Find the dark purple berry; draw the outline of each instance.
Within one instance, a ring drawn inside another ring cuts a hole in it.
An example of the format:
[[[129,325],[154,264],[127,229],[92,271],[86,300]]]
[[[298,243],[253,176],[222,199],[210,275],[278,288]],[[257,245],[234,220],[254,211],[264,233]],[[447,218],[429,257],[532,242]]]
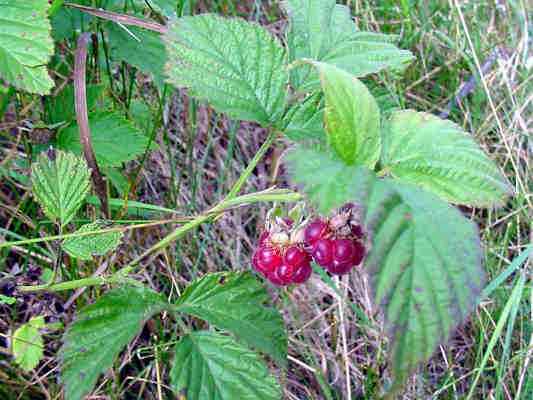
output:
[[[280,281],[282,285],[287,285],[291,283],[292,283],[293,277],[295,271],[295,267],[289,264],[285,263],[282,263],[274,272],[275,278]]]

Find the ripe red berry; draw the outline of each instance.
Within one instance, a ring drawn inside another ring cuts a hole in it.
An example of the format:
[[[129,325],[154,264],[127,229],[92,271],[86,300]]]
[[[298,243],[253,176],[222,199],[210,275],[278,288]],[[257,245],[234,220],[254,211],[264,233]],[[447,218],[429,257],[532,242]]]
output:
[[[326,221],[319,219],[315,219],[306,227],[305,232],[305,240],[306,244],[313,246],[318,240],[323,238],[327,234],[329,229],[328,224]]]
[[[284,284],[282,279],[276,274],[277,269],[267,275],[266,276],[269,281],[273,284],[277,286],[283,286]]]
[[[363,244],[359,242],[355,241],[354,244],[354,249],[355,249],[352,260],[353,265],[359,265],[362,261],[365,255],[366,251],[366,250]]]
[[[292,282],[297,284],[301,284],[307,281],[310,277],[312,273],[312,269],[310,263],[308,262],[306,263],[301,265],[294,273],[292,278]]]
[[[285,263],[293,266],[298,267],[305,263],[309,263],[310,259],[308,253],[302,249],[296,246],[292,246],[287,249],[285,253],[284,260]]]
[[[351,231],[353,236],[359,239],[362,239],[364,235],[362,227],[359,225],[352,225],[351,227]]]
[[[316,263],[324,267],[330,265],[333,260],[333,256],[334,250],[333,241],[328,239],[319,239],[314,245],[312,251],[312,255]]]
[[[277,267],[273,274],[275,278],[276,281],[280,281],[282,285],[287,285],[291,283],[292,283],[295,270],[295,267],[289,264],[285,263],[284,263]]]
[[[282,258],[277,249],[270,247],[259,247],[253,255],[252,262],[256,270],[257,270],[265,275],[272,273],[278,266],[282,264]]]

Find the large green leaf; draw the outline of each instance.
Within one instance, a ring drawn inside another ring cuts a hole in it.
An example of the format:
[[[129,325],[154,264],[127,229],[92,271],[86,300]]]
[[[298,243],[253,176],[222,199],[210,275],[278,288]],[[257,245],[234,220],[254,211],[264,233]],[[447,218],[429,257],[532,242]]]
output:
[[[503,203],[506,196],[512,192],[508,183],[495,164],[488,158],[471,137],[453,122],[441,119],[430,114],[407,110],[394,113],[382,133],[383,149],[381,160],[384,171],[401,180],[419,185],[451,202],[479,206],[489,206]]]
[[[280,43],[261,26],[235,18],[223,18],[215,15],[206,14],[196,16],[179,18],[170,24],[165,39],[167,46],[167,73],[169,82],[177,86],[190,88],[195,96],[209,101],[216,110],[227,113],[232,118],[243,120],[251,120],[266,125],[276,122],[284,111],[288,76],[285,65],[286,61],[285,52]]]
[[[477,227],[457,210],[434,195],[412,185],[402,184],[389,180],[375,180],[363,197],[367,207],[366,226],[371,235],[372,240],[369,253],[364,264],[369,274],[375,302],[383,308],[385,319],[385,328],[390,338],[392,370],[397,386],[421,363],[429,359],[439,345],[446,341],[458,324],[462,323],[477,304],[484,282],[484,272],[482,266],[482,253]]]
[[[217,327],[232,332],[241,340],[270,355],[280,363],[286,364],[287,350],[287,337],[282,317],[276,309],[263,306],[269,297],[266,291],[249,272],[243,273],[218,273],[206,275],[189,286],[178,300],[176,304],[176,309],[206,320]]]
[[[314,63],[320,72],[320,78],[325,97],[326,106],[325,111],[325,123],[329,144],[346,164],[355,164],[364,165],[372,169],[375,165],[379,158],[381,147],[381,141],[379,129],[380,125],[380,115],[377,103],[364,84],[353,76],[331,65],[322,63]]]
[[[351,17],[349,8],[343,5],[338,5],[335,0],[287,0],[285,6],[290,18],[290,27],[287,34],[291,61],[301,59],[309,59],[326,62],[346,71],[355,76],[360,77],[386,69],[401,70],[413,59],[412,54],[408,51],[398,49],[393,43],[394,37],[377,33],[358,31]],[[291,76],[291,82],[294,87],[307,91],[318,87],[318,75],[310,68],[306,66],[293,70]]]
[[[0,0],[0,76],[12,85],[20,89],[33,93],[48,94],[55,84],[48,74],[46,65],[54,52],[54,45],[50,33],[51,28],[47,15],[49,5],[48,0]]]
[[[98,299],[95,303],[84,308],[80,311],[75,322],[68,328],[63,338],[63,345],[60,351],[62,381],[65,387],[65,400],[80,400],[91,391],[99,375],[104,372],[112,366],[115,358],[124,347],[131,341],[144,325],[145,321],[168,306],[167,302],[159,295],[150,289],[139,287],[123,287],[112,291]]]
[[[98,112],[89,115],[89,121],[92,143],[98,164],[104,167],[113,166],[119,166],[124,162],[131,160],[145,152],[149,142],[149,138],[145,136],[129,121],[119,114],[114,112]],[[73,124],[59,132],[57,143],[58,147],[78,154],[82,154],[82,147],[80,143],[78,124]]]
[[[319,212],[326,214],[348,202],[355,201],[367,190],[366,188],[371,182],[373,174],[365,167],[348,165],[326,152],[317,148],[297,146],[286,157],[292,181],[302,186],[309,199],[317,208]]]
[[[48,151],[40,155],[35,163],[32,164],[32,171],[31,178],[33,195],[39,203],[47,217],[64,225],[71,221],[75,214],[81,206],[90,188],[90,171],[84,159],[77,157],[73,154],[60,151]]]
[[[111,57],[116,60],[123,61],[136,67],[140,70],[151,75],[158,87],[162,87],[164,83],[164,67],[166,59],[165,51],[165,47],[160,34],[146,29],[130,26],[126,29],[114,23],[107,23],[107,29],[111,50]]]
[[[291,106],[284,117],[285,125],[283,132],[289,139],[300,142],[305,141],[312,141],[325,142],[326,138],[326,133],[324,127],[324,101],[321,93],[316,93],[301,101],[300,101]]]
[[[36,367],[43,356],[44,345],[39,329],[44,327],[45,323],[43,315],[42,316],[34,317],[20,327],[14,332],[12,340],[12,352],[16,362],[24,371],[30,371]]]
[[[174,363],[170,373],[172,386],[174,390],[188,400],[280,400],[282,396],[280,386],[269,372],[265,364],[257,354],[236,342],[232,338],[213,331],[196,331],[184,337],[176,346]]]
[[[68,238],[63,241],[61,245],[64,250],[71,256],[84,260],[91,260],[94,255],[103,255],[115,249],[119,245],[123,235],[119,230],[118,232],[111,232],[94,234]],[[106,222],[107,221],[97,220],[97,221],[84,225],[74,233],[82,233],[97,232],[102,229],[110,227]]]

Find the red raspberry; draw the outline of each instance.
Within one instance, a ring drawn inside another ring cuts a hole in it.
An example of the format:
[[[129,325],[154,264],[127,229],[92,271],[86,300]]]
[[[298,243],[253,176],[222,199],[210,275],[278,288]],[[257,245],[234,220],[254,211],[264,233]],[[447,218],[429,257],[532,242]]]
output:
[[[332,263],[333,259],[334,250],[333,241],[328,239],[320,239],[313,245],[312,255],[316,263],[324,267],[328,266]]]
[[[279,277],[277,273],[277,269],[267,275],[266,274],[267,279],[273,284],[277,286],[282,286],[284,285],[283,280]]]
[[[307,252],[300,248],[295,246],[287,248],[284,258],[284,262],[295,267],[298,267],[305,263],[310,263],[310,258]]]
[[[323,220],[319,219],[315,219],[306,227],[305,232],[305,240],[306,244],[313,246],[318,240],[323,238],[328,233],[329,227],[327,222]]]
[[[310,265],[311,259],[310,255],[305,251],[298,247],[294,246],[287,249],[284,259],[285,264],[290,265],[294,268],[292,279],[292,283],[304,283],[310,277],[312,270]]]
[[[277,267],[273,274],[274,276],[274,282],[273,283],[281,282],[282,285],[287,285],[291,283],[292,283],[295,270],[295,267],[289,264],[285,263],[284,263]]]
[[[362,227],[359,225],[352,225],[351,228],[351,232],[353,236],[359,239],[362,239],[364,235]]]
[[[309,262],[305,264],[302,264],[294,273],[292,279],[293,283],[300,284],[301,284],[307,281],[310,277],[312,273],[312,269],[310,264]]]
[[[362,261],[365,255],[366,251],[366,250],[363,244],[355,240],[354,245],[355,250],[352,261],[353,265],[359,265]]]
[[[268,275],[274,271],[278,267],[282,264],[282,258],[279,253],[275,248],[271,247],[259,247],[256,251],[253,256],[252,261],[254,268],[265,275]]]

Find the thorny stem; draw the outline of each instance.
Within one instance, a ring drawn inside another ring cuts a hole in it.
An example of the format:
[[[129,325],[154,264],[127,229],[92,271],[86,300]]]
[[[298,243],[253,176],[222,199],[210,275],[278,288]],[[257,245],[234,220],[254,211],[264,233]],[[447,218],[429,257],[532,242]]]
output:
[[[86,68],[87,48],[89,40],[91,36],[89,33],[83,33],[79,37],[75,54],[74,79],[75,106],[76,116],[80,134],[80,140],[85,158],[91,171],[93,182],[102,206],[102,210],[106,218],[110,218],[106,184],[100,172],[92,145],[88,117],[86,94]]]
[[[56,292],[60,291],[76,289],[83,287],[93,286],[123,282],[134,269],[137,264],[149,255],[154,255],[189,231],[193,229],[226,211],[238,206],[250,204],[265,201],[297,201],[301,199],[301,195],[295,192],[289,190],[279,189],[268,189],[264,191],[245,195],[225,200],[197,217],[176,229],[160,241],[137,257],[127,265],[110,276],[106,277],[98,276],[86,278],[54,284],[21,286],[17,289],[21,292],[50,291]]]

